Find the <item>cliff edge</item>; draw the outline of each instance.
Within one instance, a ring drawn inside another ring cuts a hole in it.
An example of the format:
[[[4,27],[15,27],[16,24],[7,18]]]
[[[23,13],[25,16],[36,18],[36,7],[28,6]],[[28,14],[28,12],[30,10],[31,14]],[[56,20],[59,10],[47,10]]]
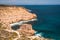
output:
[[[36,30],[32,29],[32,25],[31,24],[27,24],[25,23],[19,26],[20,28],[18,30],[14,30],[12,29],[10,24],[22,22],[20,21],[25,22],[27,22],[32,21],[32,20],[37,18],[36,14],[32,13],[29,12],[28,9],[26,9],[23,7],[9,6],[0,6],[0,40],[51,40],[49,39],[48,39],[40,37],[34,35],[35,31]]]

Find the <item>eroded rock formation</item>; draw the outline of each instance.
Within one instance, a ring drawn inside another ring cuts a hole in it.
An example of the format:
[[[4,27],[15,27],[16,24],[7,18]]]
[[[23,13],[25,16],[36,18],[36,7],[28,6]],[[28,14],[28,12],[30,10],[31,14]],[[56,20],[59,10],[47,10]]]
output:
[[[4,26],[3,25],[5,24],[0,23],[0,40],[17,40],[20,36],[18,32],[13,30],[9,30]]]
[[[31,36],[34,35],[35,31],[32,29],[32,25],[30,24],[23,24],[19,27],[21,28],[17,30],[19,32],[27,36]]]
[[[27,11],[28,10],[22,7],[6,7],[0,6],[0,21],[4,23],[12,23],[17,22],[23,20],[30,20],[37,17],[36,16],[36,15],[31,13]]]
[[[25,21],[23,22],[34,19],[37,17],[35,14],[31,13],[26,9],[22,7],[18,7],[12,6],[14,7],[10,6],[12,7],[8,6],[10,7],[6,6],[0,6],[0,40],[46,40],[46,39],[42,39],[44,38],[34,36],[35,30],[32,29],[32,25],[30,24],[22,24],[18,30],[15,30],[11,29],[11,25],[9,24],[15,23],[21,21]],[[48,40],[49,39],[47,39],[47,40]]]

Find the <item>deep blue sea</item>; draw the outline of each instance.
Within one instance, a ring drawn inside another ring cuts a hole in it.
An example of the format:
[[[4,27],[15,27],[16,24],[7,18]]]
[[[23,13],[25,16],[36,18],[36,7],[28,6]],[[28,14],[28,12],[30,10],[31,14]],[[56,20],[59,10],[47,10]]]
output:
[[[31,12],[36,14],[37,15],[37,19],[38,19],[33,25],[33,29],[37,31],[37,33],[35,34],[43,33],[44,38],[45,37],[52,38],[56,38],[56,40],[60,40],[60,5],[19,5],[21,6],[31,10]]]

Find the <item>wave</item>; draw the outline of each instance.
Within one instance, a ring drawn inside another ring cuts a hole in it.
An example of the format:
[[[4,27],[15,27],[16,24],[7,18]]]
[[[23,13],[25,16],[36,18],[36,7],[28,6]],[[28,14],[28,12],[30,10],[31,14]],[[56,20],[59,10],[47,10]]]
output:
[[[37,36],[42,37],[43,33],[41,32],[38,33],[38,31],[35,31],[35,36]]]
[[[33,20],[22,21],[10,24],[11,26],[20,25],[21,25],[28,22],[35,21],[38,19],[31,19]]]

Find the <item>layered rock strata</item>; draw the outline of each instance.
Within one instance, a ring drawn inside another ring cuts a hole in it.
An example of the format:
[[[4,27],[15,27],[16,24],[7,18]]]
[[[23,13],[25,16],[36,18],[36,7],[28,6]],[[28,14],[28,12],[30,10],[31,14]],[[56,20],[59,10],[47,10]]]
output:
[[[13,30],[9,30],[3,25],[5,24],[0,23],[0,40],[18,40],[16,39],[20,38],[19,32]]]
[[[35,30],[32,29],[32,25],[30,24],[23,24],[19,27],[21,28],[17,30],[19,32],[27,36],[30,36],[34,35],[35,31]]]
[[[34,14],[29,12],[28,9],[26,9],[22,7],[18,7],[12,6],[14,7],[10,6],[9,7],[7,6],[0,6],[0,40],[46,40],[41,37],[34,36],[35,30],[32,29],[32,25],[30,24],[23,24],[19,26],[21,27],[17,30],[15,30],[11,29],[11,25],[10,24],[20,23],[18,24],[22,23],[19,21],[23,21],[24,23],[27,22],[32,21],[33,18],[34,20],[37,16]]]
[[[0,21],[6,24],[6,23],[9,24],[21,21],[24,20],[22,21],[29,20],[36,18],[36,15],[31,13],[27,11],[28,10],[22,7],[14,7],[16,6],[12,7],[6,7],[0,6]]]

